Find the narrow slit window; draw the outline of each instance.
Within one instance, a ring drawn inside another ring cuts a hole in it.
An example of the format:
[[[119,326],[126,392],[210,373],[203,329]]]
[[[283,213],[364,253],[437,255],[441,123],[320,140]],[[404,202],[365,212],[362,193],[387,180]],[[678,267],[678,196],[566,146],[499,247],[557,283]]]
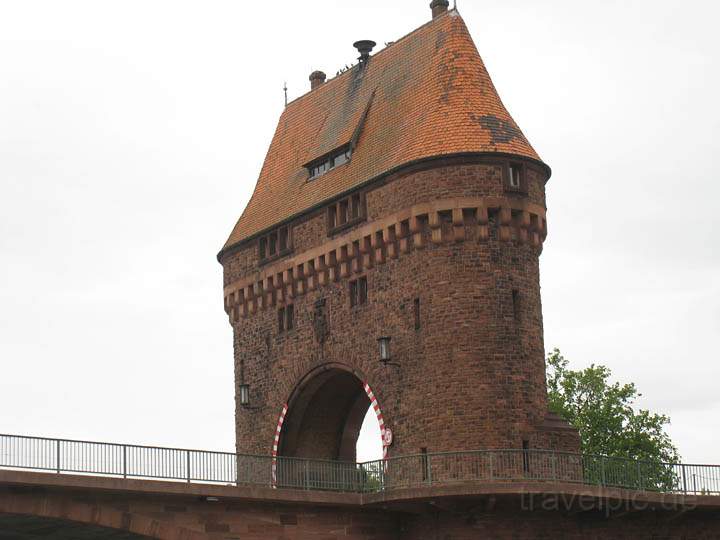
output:
[[[415,330],[419,330],[421,328],[420,313],[420,298],[415,298],[414,301],[414,326]]]
[[[276,255],[277,251],[277,237],[275,233],[269,235],[269,255],[272,256]]]
[[[352,196],[351,205],[351,218],[356,219],[360,217],[360,196],[361,195],[357,194]]]
[[[510,188],[515,189],[521,189],[521,175],[522,169],[520,165],[513,164],[509,166],[509,184]]]
[[[358,303],[362,305],[363,304],[367,303],[368,295],[367,277],[361,277],[358,281]]]
[[[512,295],[513,315],[516,321],[519,321],[521,313],[520,308],[520,294],[518,290],[513,290]]]
[[[279,333],[283,333],[285,329],[285,308],[280,308],[278,311],[278,329]]]
[[[290,304],[285,308],[286,314],[286,322],[285,326],[288,331],[294,328],[294,304]]]
[[[266,257],[266,240],[264,237],[259,239],[259,255],[260,259],[265,259]]]
[[[342,200],[339,204],[339,216],[338,224],[341,225],[347,223],[348,219],[348,200]]]
[[[288,231],[287,227],[284,227],[279,230],[279,248],[280,252],[285,252],[288,248]]]
[[[351,307],[357,306],[358,300],[358,285],[357,281],[351,281],[349,284],[349,289],[350,303]]]

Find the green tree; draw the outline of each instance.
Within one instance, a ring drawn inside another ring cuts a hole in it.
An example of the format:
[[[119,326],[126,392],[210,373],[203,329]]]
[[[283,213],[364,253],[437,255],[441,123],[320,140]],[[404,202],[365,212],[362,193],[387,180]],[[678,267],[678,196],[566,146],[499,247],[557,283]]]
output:
[[[635,402],[641,395],[633,383],[623,384],[610,382],[611,370],[601,365],[593,365],[577,372],[568,368],[569,363],[556,348],[547,358],[547,384],[550,410],[566,419],[579,430],[583,454],[600,455],[637,460],[653,463],[677,463],[681,457],[665,429],[671,420],[668,416],[642,409],[636,410]]]

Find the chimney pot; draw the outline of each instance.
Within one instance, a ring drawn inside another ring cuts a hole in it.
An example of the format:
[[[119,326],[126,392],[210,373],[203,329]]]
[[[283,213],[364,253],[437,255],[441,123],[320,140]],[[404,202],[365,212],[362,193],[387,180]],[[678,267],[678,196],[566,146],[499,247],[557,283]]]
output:
[[[449,0],[432,0],[430,6],[432,10],[432,15],[433,19],[447,12],[449,7]]]
[[[369,40],[360,40],[353,44],[355,48],[359,51],[360,55],[358,59],[361,64],[365,64],[369,60],[371,52],[376,45],[376,42]]]
[[[315,71],[310,75],[309,79],[311,83],[311,90],[313,90],[325,83],[326,79],[326,74],[321,71]]]

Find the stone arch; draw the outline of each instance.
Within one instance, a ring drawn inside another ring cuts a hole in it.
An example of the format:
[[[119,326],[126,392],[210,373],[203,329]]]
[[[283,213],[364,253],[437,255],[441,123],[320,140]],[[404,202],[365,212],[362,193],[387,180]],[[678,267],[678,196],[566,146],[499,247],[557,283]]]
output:
[[[385,435],[384,419],[377,399],[364,374],[342,363],[328,363],[315,367],[303,376],[292,391],[278,418],[272,449],[273,457],[286,456],[354,462],[356,458],[356,444],[362,424],[369,407],[373,409],[380,427],[381,437]]]
[[[46,520],[49,525],[53,524],[72,523],[85,525],[99,537],[103,530],[108,532],[119,531],[126,533],[126,537],[139,540],[145,538],[164,540],[175,540],[179,538],[186,540],[207,540],[207,535],[201,532],[188,529],[170,522],[131,512],[121,511],[107,504],[86,502],[56,495],[48,495],[37,493],[15,493],[0,493],[0,516],[15,516],[38,520]]]

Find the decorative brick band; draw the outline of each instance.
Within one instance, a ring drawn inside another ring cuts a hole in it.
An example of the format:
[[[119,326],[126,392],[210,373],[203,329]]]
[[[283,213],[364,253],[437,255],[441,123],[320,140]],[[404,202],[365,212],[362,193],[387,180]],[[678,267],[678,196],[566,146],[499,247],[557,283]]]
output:
[[[494,215],[499,239],[506,242],[522,242],[540,248],[547,234],[546,213],[543,207],[525,200],[502,197],[485,197],[442,200],[416,205],[352,230],[317,247],[265,267],[253,275],[226,286],[224,290],[224,307],[232,323],[267,307],[289,303],[296,297],[335,281],[363,271],[424,246],[424,236],[429,228],[432,243],[461,242],[473,236],[482,242],[489,238],[490,216]],[[475,235],[468,234],[469,229],[475,229]]]

